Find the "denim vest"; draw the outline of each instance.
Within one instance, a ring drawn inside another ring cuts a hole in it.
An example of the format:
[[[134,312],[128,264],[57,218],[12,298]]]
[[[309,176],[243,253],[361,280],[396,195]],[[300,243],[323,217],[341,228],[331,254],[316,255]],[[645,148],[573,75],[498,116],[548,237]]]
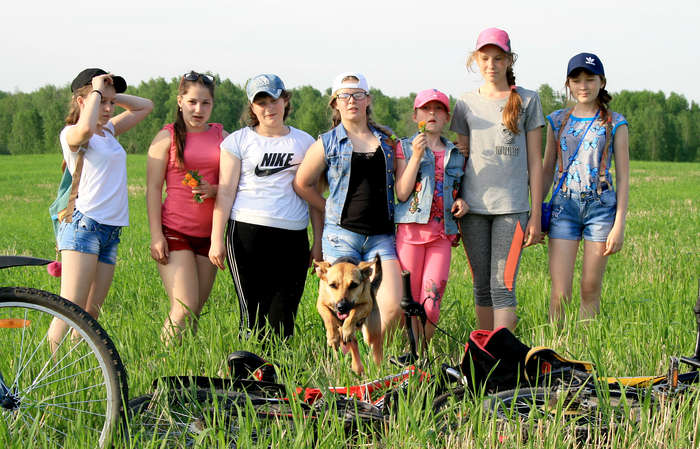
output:
[[[397,203],[395,223],[428,223],[430,216],[431,208],[435,186],[435,158],[433,152],[427,147],[420,162],[419,170],[416,179],[416,186],[406,201]],[[441,136],[442,143],[446,146],[444,161],[443,194],[445,235],[459,234],[458,228],[451,210],[454,201],[459,195],[465,159],[454,144]],[[412,156],[412,142],[416,136],[401,139],[401,145],[407,163]]]
[[[327,178],[329,186],[329,195],[326,201],[325,214],[325,222],[339,225],[348,190],[353,149],[351,141],[342,123],[320,136],[324,147],[324,159],[327,166]],[[389,220],[394,221],[394,159],[393,150],[386,141],[388,137],[374,127],[370,126],[371,131],[381,143],[386,165],[386,185],[388,212]]]

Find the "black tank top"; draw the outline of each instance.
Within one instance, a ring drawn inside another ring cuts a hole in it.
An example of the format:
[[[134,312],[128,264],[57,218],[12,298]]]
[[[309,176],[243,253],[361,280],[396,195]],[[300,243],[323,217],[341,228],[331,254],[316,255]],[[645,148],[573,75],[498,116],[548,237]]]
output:
[[[380,146],[372,153],[352,153],[351,168],[348,190],[341,217],[340,225],[345,229],[365,235],[374,235],[394,233],[394,224],[389,218],[386,187],[386,162]]]

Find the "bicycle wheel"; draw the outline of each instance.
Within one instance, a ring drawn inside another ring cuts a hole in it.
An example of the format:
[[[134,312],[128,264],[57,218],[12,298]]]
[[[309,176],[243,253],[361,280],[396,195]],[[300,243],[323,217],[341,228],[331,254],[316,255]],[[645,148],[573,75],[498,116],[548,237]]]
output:
[[[469,415],[468,408],[465,403],[466,391],[465,386],[458,386],[440,395],[433,400],[433,410],[438,432],[443,435],[447,435],[453,432],[465,424],[468,420]]]
[[[226,448],[246,447],[245,441],[261,444],[276,445],[283,441],[291,443],[305,441],[302,426],[297,426],[297,421],[316,420],[314,415],[306,406],[295,410],[291,402],[285,399],[256,396],[242,391],[228,391],[213,389],[192,388],[194,389],[174,389],[167,391],[159,391],[130,400],[127,407],[128,425],[132,440],[142,442],[159,442],[159,447],[178,448],[198,446],[209,447],[214,444],[219,445],[223,442]]]
[[[5,401],[1,401],[2,423],[6,428],[9,439],[5,448],[22,441],[22,447],[81,447],[94,446],[96,441],[102,448],[110,443],[112,430],[121,418],[122,395],[127,396],[128,392],[125,370],[114,345],[102,327],[89,315],[78,306],[54,294],[40,290],[18,287],[2,287],[0,291],[0,338],[3,343],[0,352],[0,374],[6,387]],[[47,331],[53,319],[63,320],[69,330],[52,353],[47,337]]]
[[[579,442],[603,438],[613,429],[624,423],[628,424],[637,422],[641,416],[643,409],[637,390],[612,390],[602,393],[590,388],[568,389],[562,388],[525,387],[520,389],[504,391],[486,398],[483,402],[483,407],[500,421],[517,422],[537,422],[546,426],[546,422],[557,422],[564,426],[569,434]],[[525,432],[522,436],[527,439],[527,426],[521,426],[521,431]]]

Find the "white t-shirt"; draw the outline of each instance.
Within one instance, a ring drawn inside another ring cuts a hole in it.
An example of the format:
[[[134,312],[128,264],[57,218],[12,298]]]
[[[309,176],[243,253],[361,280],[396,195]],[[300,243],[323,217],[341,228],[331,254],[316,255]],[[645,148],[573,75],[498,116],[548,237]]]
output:
[[[101,224],[116,226],[128,226],[129,222],[128,207],[128,197],[126,167],[126,154],[123,148],[114,136],[114,125],[108,121],[107,130],[103,130],[104,137],[94,133],[86,145],[82,147],[80,151],[85,151],[82,172],[78,189],[78,196],[75,203],[76,209],[86,216],[95,220]],[[75,169],[78,153],[71,151],[66,139],[67,130],[76,125],[70,125],[63,128],[60,134],[60,141],[64,158],[72,175]]]
[[[290,230],[306,229],[308,222],[308,205],[293,190],[292,183],[299,165],[302,161],[307,150],[314,141],[309,134],[290,126],[288,135],[280,137],[267,137],[259,135],[250,127],[242,128],[229,135],[221,144],[221,148],[241,160],[241,173],[236,195],[230,217],[234,220],[252,224],[267,226]]]

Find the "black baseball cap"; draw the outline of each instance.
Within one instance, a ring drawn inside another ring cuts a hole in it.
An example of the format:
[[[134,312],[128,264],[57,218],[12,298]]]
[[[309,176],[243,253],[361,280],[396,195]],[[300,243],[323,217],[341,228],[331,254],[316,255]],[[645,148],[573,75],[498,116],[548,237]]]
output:
[[[108,74],[108,72],[98,68],[87,68],[79,73],[71,83],[71,91],[74,92],[82,87],[91,83],[93,78],[100,75]],[[127,86],[125,79],[123,77],[112,75],[113,86],[117,94],[118,93],[122,93],[126,90]]]
[[[583,69],[595,75],[605,76],[603,65],[599,58],[595,54],[589,53],[581,53],[572,57],[569,61],[567,69],[567,78],[575,69]]]

